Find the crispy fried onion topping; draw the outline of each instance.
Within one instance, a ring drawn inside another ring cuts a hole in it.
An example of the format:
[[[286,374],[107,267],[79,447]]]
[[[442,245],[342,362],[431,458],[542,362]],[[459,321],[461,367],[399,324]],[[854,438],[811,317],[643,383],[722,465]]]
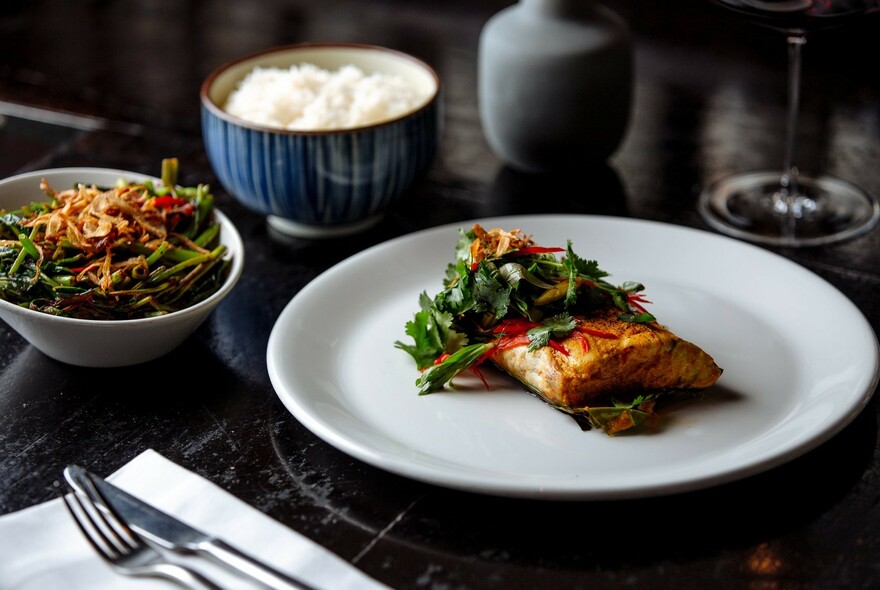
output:
[[[43,179],[40,187],[57,202],[52,209],[23,223],[26,227],[42,228],[42,240],[57,243],[65,238],[71,247],[81,250],[87,258],[104,253],[103,257],[92,260],[79,274],[79,279],[87,279],[108,291],[112,286],[112,273],[122,267],[147,267],[143,256],[116,263],[112,262],[112,251],[115,244],[139,242],[146,245],[167,238],[166,220],[167,210],[154,206],[144,186],[130,185],[103,191],[94,186],[80,184],[72,189],[58,192]]]
[[[487,231],[477,223],[472,228],[476,237],[470,247],[471,262],[475,264],[484,259],[499,258],[512,250],[516,250],[534,245],[532,238],[523,234],[519,228],[508,231],[498,228],[494,228]]]

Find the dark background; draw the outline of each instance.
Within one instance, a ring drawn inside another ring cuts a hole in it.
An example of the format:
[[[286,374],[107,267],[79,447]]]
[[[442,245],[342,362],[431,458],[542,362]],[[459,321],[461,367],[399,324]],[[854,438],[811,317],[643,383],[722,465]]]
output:
[[[231,297],[179,350],[156,362],[124,369],[79,369],[47,359],[0,322],[0,515],[52,499],[51,483],[67,463],[78,462],[101,474],[110,473],[148,447],[155,449],[327,547],[394,588],[466,589],[471,588],[876,588],[880,579],[880,530],[876,400],[828,443],[770,472],[699,492],[633,501],[559,503],[503,499],[452,491],[393,476],[348,457],[312,435],[281,406],[265,373],[265,346],[273,323],[290,298],[310,280],[345,257],[388,238],[439,224],[495,214],[553,212],[619,215],[705,229],[694,206],[701,187],[721,175],[783,159],[786,52],[780,34],[748,23],[702,0],[602,2],[628,20],[636,41],[636,89],[632,121],[622,146],[607,163],[586,163],[577,174],[525,175],[503,167],[484,142],[477,113],[476,58],[478,34],[488,17],[511,3],[496,1],[115,1],[7,1],[0,10],[0,174],[72,165],[119,168],[154,174],[161,157],[179,157],[182,184],[210,180],[220,208],[234,219],[246,242],[248,260],[243,278]],[[252,51],[299,41],[344,41],[379,44],[412,53],[436,67],[444,83],[445,125],[440,152],[426,178],[380,224],[365,234],[331,241],[283,240],[269,234],[263,219],[239,206],[215,181],[201,144],[198,87],[213,67]],[[880,189],[880,27],[871,19],[813,37],[805,48],[799,162],[803,168],[841,175],[876,194]],[[875,330],[880,326],[880,235],[877,230],[849,242],[810,250],[773,250],[830,281],[861,308]],[[817,349],[841,344],[817,341]]]

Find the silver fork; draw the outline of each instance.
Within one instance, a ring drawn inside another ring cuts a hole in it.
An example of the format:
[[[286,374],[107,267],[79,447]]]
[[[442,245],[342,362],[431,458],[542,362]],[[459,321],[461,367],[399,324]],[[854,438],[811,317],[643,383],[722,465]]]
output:
[[[66,481],[67,494],[58,489],[58,493],[79,528],[89,543],[101,557],[118,572],[130,576],[146,576],[166,578],[192,590],[222,590],[218,586],[197,572],[184,566],[170,562],[156,549],[149,545],[120,518],[107,503],[101,500],[100,492],[89,482],[84,482],[81,489]]]

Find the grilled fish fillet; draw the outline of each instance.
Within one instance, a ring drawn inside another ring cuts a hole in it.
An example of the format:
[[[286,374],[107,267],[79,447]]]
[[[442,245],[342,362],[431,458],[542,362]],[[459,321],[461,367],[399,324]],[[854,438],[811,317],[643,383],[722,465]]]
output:
[[[588,333],[573,334],[561,342],[569,355],[547,346],[529,352],[527,345],[497,351],[491,360],[497,365],[550,402],[572,408],[590,407],[592,401],[607,396],[622,397],[626,394],[647,393],[668,390],[698,390],[710,387],[720,378],[722,370],[708,354],[692,343],[682,339],[665,327],[655,322],[645,324],[626,322],[617,319],[618,310],[610,309],[587,318],[578,318],[584,327],[617,337],[594,336]]]

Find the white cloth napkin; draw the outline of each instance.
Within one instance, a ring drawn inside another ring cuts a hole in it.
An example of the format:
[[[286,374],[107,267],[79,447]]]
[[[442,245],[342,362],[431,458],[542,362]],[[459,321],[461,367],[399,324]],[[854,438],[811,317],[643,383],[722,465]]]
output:
[[[146,450],[107,479],[121,488],[204,532],[218,536],[230,544],[286,573],[321,589],[346,590],[375,590],[387,588],[336,555],[243,502],[214,484],[174,463],[152,450]],[[179,588],[172,583],[154,578],[130,578],[116,573],[100,559],[84,538],[59,498],[0,518],[0,589],[5,590],[97,590],[105,588],[142,590]],[[198,569],[225,589],[250,589],[260,586],[207,560],[193,557],[174,558]]]

